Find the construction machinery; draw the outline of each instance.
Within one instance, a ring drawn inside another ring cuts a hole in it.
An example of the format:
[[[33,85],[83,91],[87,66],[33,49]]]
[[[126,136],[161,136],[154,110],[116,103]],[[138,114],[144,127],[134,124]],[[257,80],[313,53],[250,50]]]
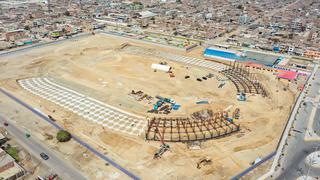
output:
[[[218,88],[223,88],[223,87],[226,83],[224,80],[223,82],[219,84]]]
[[[48,115],[48,118],[52,121],[57,121],[50,115]]]
[[[169,74],[169,75],[171,78],[175,77],[174,73],[170,71]]]
[[[154,159],[156,159],[161,158],[164,153],[169,150],[170,150],[170,146],[167,144],[165,144],[163,135],[161,133],[157,127],[155,130],[159,137],[161,143],[160,148],[156,151],[154,155]]]
[[[153,105],[153,109],[148,111],[150,113],[159,113],[168,114],[170,113],[172,109],[177,110],[182,106],[178,104],[172,99],[168,98],[164,98],[160,96],[156,96],[156,98],[159,100]]]
[[[238,92],[240,93],[237,93],[237,100],[240,101],[246,101],[247,97],[246,99],[246,94],[242,92]]]
[[[212,163],[212,160],[210,158],[206,157],[201,159],[197,162],[197,168],[200,169],[201,169],[202,166],[208,165]]]
[[[162,99],[161,99],[157,101],[155,105],[154,103],[154,110],[158,110],[158,108],[159,108],[164,104],[164,100]]]
[[[223,113],[223,118],[228,121],[228,122],[233,123],[233,118],[230,118],[227,111],[223,111],[222,115]]]
[[[239,119],[240,117],[240,109],[238,108],[237,107],[233,113],[233,119]]]

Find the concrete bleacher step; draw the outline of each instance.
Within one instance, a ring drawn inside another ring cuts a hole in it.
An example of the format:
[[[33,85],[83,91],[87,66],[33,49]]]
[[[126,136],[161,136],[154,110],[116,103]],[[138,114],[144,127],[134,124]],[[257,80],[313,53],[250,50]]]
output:
[[[135,116],[118,109],[106,104],[99,101],[86,96],[75,91],[64,87],[52,81],[51,79],[43,77],[33,78],[21,80],[18,82],[24,89],[37,96],[39,96],[77,114],[78,115],[96,123],[109,127],[112,130],[118,131],[126,133],[133,135],[140,135],[146,126],[146,122],[144,118]]]

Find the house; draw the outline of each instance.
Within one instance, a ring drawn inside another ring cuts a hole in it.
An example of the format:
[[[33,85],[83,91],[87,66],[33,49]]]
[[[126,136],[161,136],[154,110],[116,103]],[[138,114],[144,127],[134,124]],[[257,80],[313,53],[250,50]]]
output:
[[[311,50],[307,50],[304,54],[305,57],[312,58],[318,60],[320,60],[320,52],[318,51]]]
[[[26,30],[21,29],[17,29],[19,30],[9,31],[4,34],[4,36],[7,42],[8,41],[15,41],[21,39],[27,38],[28,37],[25,31]]]
[[[147,19],[151,18],[155,16],[156,16],[158,15],[154,13],[149,11],[143,11],[139,13],[141,19]]]
[[[1,158],[0,165],[0,177],[7,180],[15,180],[25,175],[26,173],[24,169],[19,165],[15,162],[15,160],[2,149],[0,147],[0,160]]]

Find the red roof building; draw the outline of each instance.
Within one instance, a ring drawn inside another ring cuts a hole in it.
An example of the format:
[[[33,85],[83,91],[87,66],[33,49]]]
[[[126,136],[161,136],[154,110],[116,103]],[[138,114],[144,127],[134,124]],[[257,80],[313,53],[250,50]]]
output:
[[[291,80],[295,80],[297,78],[297,74],[299,73],[293,71],[289,71],[283,70],[276,76],[279,78]]]

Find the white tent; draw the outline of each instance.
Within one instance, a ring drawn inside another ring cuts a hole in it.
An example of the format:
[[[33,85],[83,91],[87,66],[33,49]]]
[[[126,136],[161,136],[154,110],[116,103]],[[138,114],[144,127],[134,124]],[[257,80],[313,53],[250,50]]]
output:
[[[151,67],[153,69],[159,70],[167,72],[170,71],[171,67],[166,65],[156,64],[152,64]]]

